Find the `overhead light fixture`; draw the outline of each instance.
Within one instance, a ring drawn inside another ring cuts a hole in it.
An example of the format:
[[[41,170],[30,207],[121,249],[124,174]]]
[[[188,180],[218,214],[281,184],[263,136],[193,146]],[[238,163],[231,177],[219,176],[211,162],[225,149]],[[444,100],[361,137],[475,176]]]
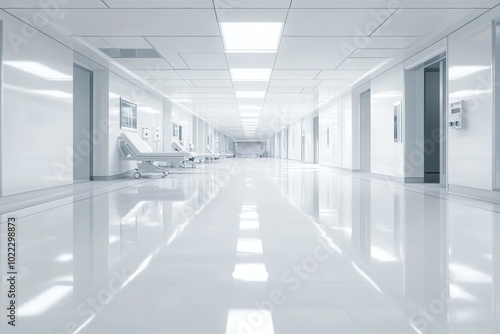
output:
[[[42,78],[47,80],[54,81],[70,81],[74,78],[72,76],[61,72],[46,66],[37,62],[25,61],[7,61],[3,63],[8,66],[12,67],[25,72]]]
[[[264,91],[236,91],[235,94],[236,94],[236,98],[241,99],[250,99],[254,98],[257,99],[264,98],[266,94],[266,92]]]
[[[246,106],[241,106],[237,109],[242,110],[262,110],[262,107],[258,106],[255,106],[250,105]]]
[[[232,80],[235,81],[270,81],[272,72],[272,69],[261,69],[257,68],[253,69],[238,68],[238,69],[230,69]]]
[[[230,53],[235,52],[255,53],[260,52],[277,52],[283,28],[283,22],[221,22],[221,30],[226,52]]]

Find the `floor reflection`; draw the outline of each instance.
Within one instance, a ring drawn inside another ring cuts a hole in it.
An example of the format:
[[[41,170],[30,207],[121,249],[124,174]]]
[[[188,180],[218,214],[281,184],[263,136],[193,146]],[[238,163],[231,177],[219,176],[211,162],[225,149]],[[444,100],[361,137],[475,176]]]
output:
[[[2,333],[189,333],[230,334],[251,333],[274,334],[331,333],[364,334],[400,334],[417,333],[446,334],[493,333],[499,329],[497,311],[499,266],[497,237],[499,216],[494,207],[464,199],[459,201],[423,187],[397,185],[383,180],[297,162],[268,159],[239,159],[205,166],[193,173],[144,182],[100,192],[93,197],[76,197],[74,202],[35,212],[31,207],[19,225],[19,327],[14,331],[3,322],[0,326]],[[1,244],[5,245],[5,224],[1,224]],[[2,297],[0,304],[5,319],[6,301]],[[7,285],[3,278],[1,294],[5,296]],[[3,256],[0,264],[3,274],[6,264]]]

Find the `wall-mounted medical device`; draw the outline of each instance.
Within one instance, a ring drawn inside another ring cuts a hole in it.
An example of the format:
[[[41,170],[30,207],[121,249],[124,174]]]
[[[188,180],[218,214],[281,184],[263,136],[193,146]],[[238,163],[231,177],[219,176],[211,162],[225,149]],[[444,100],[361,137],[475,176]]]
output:
[[[149,133],[149,128],[147,128],[143,127],[142,130],[142,139],[147,142],[148,141],[150,136]]]
[[[394,142],[397,143],[402,143],[402,101],[399,101],[394,104],[393,116],[394,118]]]
[[[459,102],[454,102],[450,104],[450,109],[448,119],[448,123],[450,128],[455,129],[462,129],[463,125],[463,112],[464,102],[462,101],[457,101]]]

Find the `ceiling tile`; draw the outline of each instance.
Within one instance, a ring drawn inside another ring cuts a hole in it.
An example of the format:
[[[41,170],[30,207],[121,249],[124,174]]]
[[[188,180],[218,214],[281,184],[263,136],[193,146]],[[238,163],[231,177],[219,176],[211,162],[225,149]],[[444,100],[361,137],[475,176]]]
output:
[[[139,0],[141,1],[133,0],[105,0],[109,7],[114,8],[213,8],[212,0],[188,0],[190,1],[182,0]]]
[[[108,7],[100,0],[72,0],[70,1],[57,1],[58,8],[99,8],[104,9]],[[0,7],[5,9],[6,8],[30,8],[40,10],[42,2],[39,0],[0,0]],[[49,3],[49,1],[46,2]]]
[[[189,87],[189,85],[183,80],[146,80],[147,83],[153,85],[159,89],[161,89],[171,87]]]
[[[356,80],[344,80],[341,79],[337,80],[323,80],[319,86],[320,87],[327,87],[344,88],[348,87],[353,84]]]
[[[142,37],[104,37],[103,39],[113,48],[122,48],[127,49],[125,48],[136,49],[143,49],[152,48],[150,44],[147,41],[147,40]]]
[[[287,16],[288,10],[284,9],[244,9],[234,8],[229,10],[227,9],[216,9],[218,21],[220,22],[285,22]]]
[[[316,0],[294,0],[292,4],[292,8],[374,8],[385,9],[389,7],[392,8],[455,8],[490,8],[499,3],[494,0],[477,0],[473,1],[467,0],[441,0],[437,1],[433,0],[420,0],[416,1],[412,0],[399,0],[400,5],[398,6],[393,5],[387,0],[352,0],[348,1]]]
[[[231,78],[230,74],[228,70],[176,70],[176,72],[181,78],[186,79],[212,79],[217,80],[221,79],[221,80],[225,79],[230,80]]]
[[[303,89],[303,87],[297,86],[295,87],[269,87],[268,92],[269,93],[301,93]]]
[[[312,86],[316,86],[322,81],[320,80],[271,80],[270,86],[273,87],[293,87],[297,86],[298,87]]]
[[[469,15],[479,15],[485,11],[483,10],[459,9],[404,9],[400,10],[388,20],[375,32],[376,36],[416,36],[433,35],[440,32],[461,19]]]
[[[356,70],[361,69],[370,70],[379,65],[389,60],[388,58],[348,58],[337,68],[340,70]]]
[[[394,37],[392,36],[374,36],[376,37],[362,38],[352,38],[344,45],[342,47],[350,50],[349,54],[356,49],[377,48],[398,48],[402,49],[407,48],[419,40],[419,37],[403,36]]]
[[[88,43],[95,48],[111,48],[113,47],[102,38],[100,37],[82,37],[84,38],[80,38],[85,42]]]
[[[180,55],[182,53],[223,53],[224,51],[222,40],[220,37],[148,37],[147,39],[156,50],[176,69],[189,69],[188,65]]]
[[[373,10],[367,9],[346,9],[342,10],[317,9],[296,9],[289,12],[284,31],[284,36],[368,36],[381,24],[391,16],[394,10],[385,10],[380,16],[375,18]],[[371,22],[375,22],[375,24],[367,24]]]
[[[154,59],[140,58],[127,58],[126,60],[130,63],[136,68],[134,69],[151,70],[165,70],[172,69],[172,68],[164,59],[160,59],[152,58]]]
[[[231,0],[215,0],[214,2],[216,8],[223,8],[233,10],[233,9],[248,8],[289,8],[292,0],[237,0],[239,1]]]
[[[286,69],[290,70],[295,69],[335,69],[348,56],[342,46],[346,43],[351,42],[352,38],[320,37],[283,37],[277,59],[275,69]]]
[[[317,79],[357,79],[359,78],[368,72],[367,70],[324,70],[318,75]]]
[[[188,37],[147,37],[147,39],[161,54],[176,53],[195,53],[199,52],[212,53],[223,53],[224,49],[221,37],[195,37],[192,36]]]
[[[226,59],[224,53],[182,53],[180,55],[186,64],[188,65],[190,69],[208,69],[206,70],[212,69],[216,70],[217,69],[228,69]]]
[[[274,64],[276,60],[276,54],[268,53],[257,53],[253,54],[243,53],[236,53],[232,54],[226,54],[227,61],[229,68],[273,68]]]
[[[398,48],[392,49],[371,49],[367,48],[365,49],[358,49],[353,52],[350,56],[350,58],[389,58],[394,57],[401,52],[402,52],[403,49]]]
[[[220,36],[219,28],[214,10],[204,9],[107,9],[103,10],[85,9],[72,10],[68,9],[62,9],[58,17],[49,20],[55,26],[60,26],[70,31],[76,36],[92,37],[97,36],[103,37],[154,36]],[[10,11],[14,15],[20,17],[31,17],[38,14],[39,9],[29,10],[15,9]]]
[[[230,80],[191,80],[196,87],[232,87],[232,81]],[[233,96],[234,98],[234,93]]]
[[[312,80],[316,78],[321,71],[319,70],[274,70],[272,75],[272,79],[301,79]]]
[[[149,79],[181,79],[179,75],[173,70],[133,70],[132,72],[142,78]]]

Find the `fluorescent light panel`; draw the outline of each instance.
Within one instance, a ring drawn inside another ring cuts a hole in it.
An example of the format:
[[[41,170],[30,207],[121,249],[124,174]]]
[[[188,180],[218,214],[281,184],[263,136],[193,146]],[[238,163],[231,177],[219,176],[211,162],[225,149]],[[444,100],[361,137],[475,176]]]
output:
[[[226,52],[277,52],[283,28],[283,22],[221,22],[221,30]]]
[[[253,69],[238,68],[236,69],[232,69],[230,70],[233,81],[270,81],[272,72],[272,69],[261,69],[257,68]]]
[[[262,107],[256,106],[241,106],[237,109],[242,110],[260,110],[258,111],[262,110]]]
[[[236,91],[235,94],[236,94],[236,98],[240,99],[244,99],[246,98],[250,99],[255,98],[259,99],[260,98],[264,98],[266,94],[266,92],[264,91]]]

